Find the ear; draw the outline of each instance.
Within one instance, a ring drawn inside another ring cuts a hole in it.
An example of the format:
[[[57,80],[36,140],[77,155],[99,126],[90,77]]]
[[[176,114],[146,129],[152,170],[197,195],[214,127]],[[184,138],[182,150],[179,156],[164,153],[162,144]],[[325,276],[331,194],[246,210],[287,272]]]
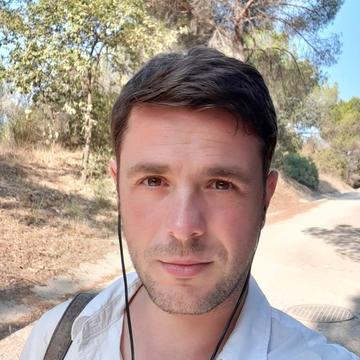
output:
[[[117,182],[117,165],[115,160],[110,160],[108,166],[109,166],[109,170],[112,177],[115,183]]]
[[[276,170],[272,170],[268,175],[266,180],[266,184],[265,202],[264,207],[265,205],[266,209],[268,208],[272,197],[275,191],[278,179],[278,173]]]

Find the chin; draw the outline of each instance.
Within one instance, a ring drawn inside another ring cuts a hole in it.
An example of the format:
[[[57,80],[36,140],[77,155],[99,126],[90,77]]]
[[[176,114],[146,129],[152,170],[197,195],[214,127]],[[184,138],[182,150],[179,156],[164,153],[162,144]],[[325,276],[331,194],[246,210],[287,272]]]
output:
[[[161,285],[145,276],[145,277],[142,281],[147,293],[154,304],[163,311],[171,314],[192,315],[199,315],[206,314],[224,303],[228,299],[229,299],[236,289],[238,289],[239,281],[234,281],[234,277],[232,281],[227,281],[223,279],[216,284],[208,285],[208,290],[204,289],[204,283],[201,284],[201,291],[194,286],[187,285],[186,283],[181,285]]]

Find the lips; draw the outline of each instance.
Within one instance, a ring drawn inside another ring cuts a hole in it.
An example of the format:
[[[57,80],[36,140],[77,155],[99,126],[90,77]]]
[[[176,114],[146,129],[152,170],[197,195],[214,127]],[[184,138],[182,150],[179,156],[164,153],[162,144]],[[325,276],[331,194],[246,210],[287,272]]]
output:
[[[165,271],[169,272],[168,273],[177,277],[192,277],[197,275],[204,271],[211,263],[209,262],[199,262],[189,261],[177,260],[175,261],[164,262],[162,261],[160,262]]]

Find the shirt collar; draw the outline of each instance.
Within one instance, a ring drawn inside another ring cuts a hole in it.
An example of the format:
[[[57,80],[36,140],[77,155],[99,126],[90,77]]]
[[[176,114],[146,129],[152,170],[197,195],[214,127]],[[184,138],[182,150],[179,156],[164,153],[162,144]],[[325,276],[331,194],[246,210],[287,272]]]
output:
[[[271,324],[271,308],[262,292],[258,286],[254,278],[250,276],[249,289],[243,308],[232,333],[217,358],[220,360],[237,360],[244,359],[245,353],[247,359],[258,360],[266,360],[270,338]],[[72,327],[71,336],[73,341],[81,331],[82,333],[82,340],[86,341],[100,333],[115,321],[120,320],[125,309],[124,286],[122,278],[120,278],[100,293],[85,307],[81,313],[75,320]],[[129,291],[129,300],[133,296],[141,285],[141,283],[136,273],[131,273],[127,275]]]
[[[92,334],[97,334],[102,331],[115,321],[120,320],[123,315],[125,307],[124,286],[123,279],[121,277],[102,291],[91,301],[87,304],[78,317],[74,320],[71,331],[71,337],[73,341],[82,330],[82,335],[83,339],[86,338]],[[141,285],[140,280],[135,272],[127,274],[128,288],[128,294],[130,300]]]
[[[246,359],[259,360],[266,360],[270,338],[271,326],[271,308],[264,295],[258,286],[254,278],[251,276],[249,283],[249,289],[247,297],[240,315],[233,331],[220,354],[218,358],[222,360],[238,360],[243,359],[246,355]]]

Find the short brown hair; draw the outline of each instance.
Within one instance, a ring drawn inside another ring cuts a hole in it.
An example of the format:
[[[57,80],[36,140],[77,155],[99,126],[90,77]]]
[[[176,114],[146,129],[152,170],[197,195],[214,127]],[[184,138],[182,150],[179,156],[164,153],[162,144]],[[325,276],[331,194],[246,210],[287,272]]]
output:
[[[113,107],[111,121],[111,133],[116,156],[119,160],[121,144],[127,125],[128,117],[133,106],[139,104],[149,104],[186,107],[198,109],[213,108],[220,108],[228,111],[236,117],[237,124],[242,123],[263,141],[263,162],[264,176],[268,173],[276,144],[277,138],[277,124],[276,113],[267,87],[261,74],[252,66],[234,58],[228,57],[214,49],[203,47],[191,48],[186,54],[175,53],[163,54],[156,56],[146,63],[127,83],[123,88]]]

